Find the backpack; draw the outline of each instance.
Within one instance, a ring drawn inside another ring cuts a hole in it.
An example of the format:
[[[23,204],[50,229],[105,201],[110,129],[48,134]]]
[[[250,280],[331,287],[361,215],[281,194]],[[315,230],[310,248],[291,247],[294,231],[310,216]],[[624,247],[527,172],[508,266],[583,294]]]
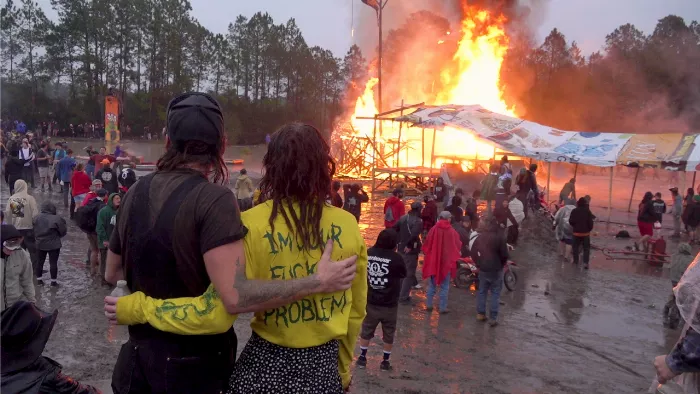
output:
[[[392,222],[396,219],[394,219],[393,210],[391,206],[388,206],[386,211],[385,213],[384,220],[388,222]]]
[[[90,233],[94,233],[96,230],[97,220],[97,216],[100,210],[106,205],[102,200],[94,199],[89,203],[85,206],[82,206],[76,210],[74,216],[74,220],[79,228],[84,231]]]

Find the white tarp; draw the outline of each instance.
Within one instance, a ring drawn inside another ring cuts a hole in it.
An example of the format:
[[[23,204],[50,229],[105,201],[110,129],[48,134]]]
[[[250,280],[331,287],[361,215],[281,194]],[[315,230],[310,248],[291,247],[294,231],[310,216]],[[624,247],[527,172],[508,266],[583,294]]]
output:
[[[442,129],[446,127],[450,127],[474,133],[479,137],[496,144],[503,149],[520,156],[530,157],[549,162],[566,162],[605,167],[621,164],[664,168],[670,170],[687,170],[694,171],[700,160],[700,153],[695,144],[696,135],[672,134],[642,135],[615,133],[584,132],[560,130],[532,122],[492,112],[478,105],[461,106],[457,105],[446,105],[420,108],[408,115],[398,117],[396,120],[409,122],[418,127]]]

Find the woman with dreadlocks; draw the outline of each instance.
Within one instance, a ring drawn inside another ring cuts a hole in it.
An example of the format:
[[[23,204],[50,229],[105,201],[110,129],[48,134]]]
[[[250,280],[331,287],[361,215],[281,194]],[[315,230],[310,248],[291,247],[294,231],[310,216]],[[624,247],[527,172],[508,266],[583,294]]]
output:
[[[308,296],[285,305],[256,312],[251,324],[253,334],[235,365],[229,384],[229,393],[299,392],[342,393],[350,384],[350,366],[356,341],[365,315],[367,292],[367,250],[354,215],[325,203],[336,168],[328,146],[317,129],[309,125],[292,122],[273,134],[263,161],[264,176],[260,184],[260,196],[255,207],[241,214],[242,220],[248,231],[244,239],[245,261],[245,276],[249,279],[272,279],[283,283],[314,274],[318,260],[331,249],[331,258],[336,261],[357,255],[356,268],[351,286],[348,290]],[[137,294],[120,298],[117,304],[117,319],[120,324],[149,323],[158,329],[178,334],[213,334],[229,329],[235,318],[227,313],[215,291],[209,291],[198,298],[156,300]]]

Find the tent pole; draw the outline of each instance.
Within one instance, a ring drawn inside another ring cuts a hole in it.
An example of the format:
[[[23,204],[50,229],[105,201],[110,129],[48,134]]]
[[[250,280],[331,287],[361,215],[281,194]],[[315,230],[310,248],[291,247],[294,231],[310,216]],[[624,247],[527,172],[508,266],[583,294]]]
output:
[[[550,185],[551,173],[551,162],[548,162],[547,178],[546,197],[547,204],[549,204]]]
[[[436,138],[436,129],[434,129],[432,144],[431,153],[430,164],[430,168],[429,177],[432,178],[434,161],[435,142]]]
[[[698,172],[694,171],[693,172],[693,177],[691,187],[695,188],[696,174]]]
[[[421,151],[422,155],[422,162],[421,166],[424,167],[425,167],[425,140],[424,142],[425,136],[425,128],[422,128],[422,139],[421,137],[422,149]]]
[[[612,191],[613,183],[614,171],[615,167],[613,165],[610,170],[609,188],[608,209],[608,218],[607,220],[609,226],[611,219],[612,196]]]
[[[376,146],[376,134],[377,124],[376,115],[375,115],[373,131],[373,143],[372,166],[372,190],[373,194],[376,189],[376,153],[377,155]]]
[[[397,169],[400,168],[399,161],[400,163],[400,148],[401,144],[402,126],[403,122],[400,122],[399,125],[398,140],[397,144],[396,161],[395,166]],[[403,116],[403,111],[404,101],[402,98],[401,105],[401,109],[400,116]],[[408,160],[407,163],[408,165]]]
[[[637,167],[637,169],[634,180],[633,186],[630,197],[628,207],[628,212],[631,212],[631,205],[634,193],[635,190],[638,177],[641,167]]]
[[[579,165],[577,162],[575,165],[575,169],[573,177],[573,179],[576,179],[577,175],[577,172]]]

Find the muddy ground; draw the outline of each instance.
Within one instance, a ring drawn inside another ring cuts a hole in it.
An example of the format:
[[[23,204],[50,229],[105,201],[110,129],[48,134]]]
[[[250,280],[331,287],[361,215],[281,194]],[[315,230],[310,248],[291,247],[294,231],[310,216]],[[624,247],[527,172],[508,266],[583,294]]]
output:
[[[648,388],[654,373],[652,362],[654,356],[666,353],[676,342],[679,332],[662,328],[661,310],[670,292],[670,282],[662,270],[641,262],[605,260],[600,252],[594,252],[590,270],[585,271],[559,259],[548,223],[543,220],[530,220],[521,231],[520,244],[512,256],[519,266],[517,289],[503,294],[499,326],[492,328],[475,320],[476,295],[467,291],[451,287],[449,305],[452,312],[446,315],[424,312],[425,291],[415,293],[413,305],[400,307],[396,342],[392,357],[394,372],[379,372],[381,357],[380,329],[368,353],[368,369],[355,371],[352,392],[371,393],[639,393]],[[59,262],[59,288],[37,287],[39,305],[46,310],[59,309],[59,317],[44,354],[63,364],[65,372],[80,380],[101,381],[110,379],[120,344],[102,314],[102,300],[111,290],[90,276],[84,265],[87,243],[84,234],[71,222]],[[383,197],[379,197],[365,209],[360,226],[370,246],[381,227]],[[630,241],[616,241],[608,234],[618,229],[599,228],[600,235],[593,238],[593,245],[621,247]],[[250,333],[247,316],[236,321],[240,352]],[[59,193],[50,194],[34,190],[38,203],[50,198],[56,204],[60,214],[67,218]],[[3,183],[1,200],[4,206],[8,196],[7,186]]]

